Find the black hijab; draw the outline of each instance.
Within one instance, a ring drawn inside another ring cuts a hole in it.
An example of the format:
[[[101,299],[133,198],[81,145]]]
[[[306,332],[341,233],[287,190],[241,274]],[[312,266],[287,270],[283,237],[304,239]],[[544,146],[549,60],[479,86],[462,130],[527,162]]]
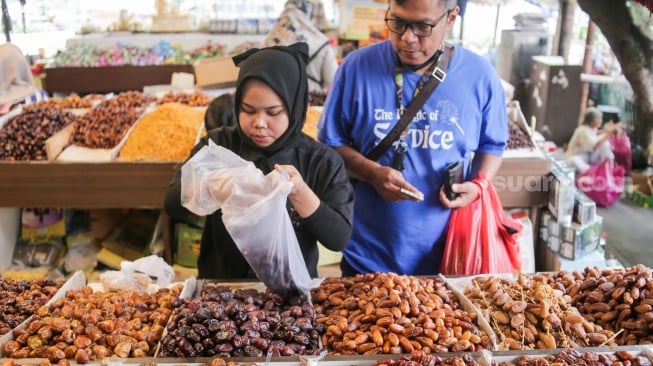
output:
[[[235,98],[236,118],[238,122],[238,130],[244,142],[248,145],[260,151],[267,156],[272,155],[288,145],[291,139],[301,134],[307,110],[309,98],[306,70],[306,64],[308,60],[308,45],[304,43],[296,43],[289,46],[275,46],[259,49],[251,49],[233,57],[234,64],[240,68],[236,88]],[[271,146],[261,147],[257,145],[242,132],[239,121],[239,110],[242,100],[242,92],[245,81],[252,78],[257,79],[263,82],[273,89],[283,102],[289,115],[289,127]]]

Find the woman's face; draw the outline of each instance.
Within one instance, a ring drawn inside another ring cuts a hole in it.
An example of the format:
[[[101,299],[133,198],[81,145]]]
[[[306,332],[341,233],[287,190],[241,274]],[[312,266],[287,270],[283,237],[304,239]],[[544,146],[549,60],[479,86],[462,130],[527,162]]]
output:
[[[261,147],[267,147],[273,144],[289,127],[289,119],[287,111],[282,100],[268,85],[261,81],[256,79],[251,79],[247,81],[243,87],[242,100],[239,109],[239,123],[241,128],[245,135],[251,139],[255,144]]]

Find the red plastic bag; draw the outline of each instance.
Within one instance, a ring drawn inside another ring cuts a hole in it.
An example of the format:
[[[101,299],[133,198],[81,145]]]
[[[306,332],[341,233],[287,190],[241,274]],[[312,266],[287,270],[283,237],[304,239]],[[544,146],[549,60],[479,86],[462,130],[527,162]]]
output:
[[[506,215],[494,186],[483,174],[479,174],[479,179],[474,181],[479,185],[481,193],[478,199],[465,207],[453,210],[450,219],[440,272],[447,275],[465,275],[499,273],[510,273],[521,270],[521,259],[518,239],[522,229],[522,225]]]
[[[577,188],[583,192],[600,206],[607,207],[613,204],[620,197],[623,192],[624,186],[624,167],[620,165],[616,165],[608,159],[606,159],[592,166],[587,171],[577,176],[576,183]]]
[[[615,162],[619,165],[623,166],[625,171],[624,174],[629,176],[632,169],[632,149],[631,142],[629,137],[624,131],[620,131],[618,134],[614,134],[610,136],[609,142],[611,146],[613,152],[615,156]]]

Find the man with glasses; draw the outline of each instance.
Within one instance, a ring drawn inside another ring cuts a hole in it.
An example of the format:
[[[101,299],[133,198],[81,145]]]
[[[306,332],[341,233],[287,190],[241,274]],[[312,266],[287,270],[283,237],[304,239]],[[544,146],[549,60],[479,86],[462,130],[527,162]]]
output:
[[[505,100],[503,88],[494,68],[480,56],[460,46],[452,46],[445,43],[445,37],[452,27],[460,10],[456,0],[389,0],[384,19],[391,39],[361,48],[348,54],[339,68],[326,101],[319,127],[318,139],[333,147],[343,156],[350,176],[356,180],[353,233],[344,251],[341,266],[343,276],[379,271],[418,275],[430,275],[438,273],[451,210],[465,206],[477,199],[480,188],[470,181],[481,171],[491,179],[499,168],[508,134]],[[375,161],[365,156],[392,130],[403,112],[433,74],[442,80],[397,140]],[[449,200],[444,192],[443,185],[446,165],[460,161],[464,162],[464,183],[452,185],[457,198]],[[449,62],[445,70],[436,69],[443,50],[448,53]]]

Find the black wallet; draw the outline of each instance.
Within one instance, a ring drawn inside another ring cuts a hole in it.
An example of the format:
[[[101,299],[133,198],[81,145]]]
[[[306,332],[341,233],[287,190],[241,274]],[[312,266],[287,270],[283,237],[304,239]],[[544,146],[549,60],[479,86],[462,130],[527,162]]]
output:
[[[445,168],[445,178],[444,187],[446,196],[449,200],[453,200],[457,198],[459,194],[452,191],[451,186],[455,183],[463,183],[463,170],[464,162],[465,161],[461,160],[450,164]]]

